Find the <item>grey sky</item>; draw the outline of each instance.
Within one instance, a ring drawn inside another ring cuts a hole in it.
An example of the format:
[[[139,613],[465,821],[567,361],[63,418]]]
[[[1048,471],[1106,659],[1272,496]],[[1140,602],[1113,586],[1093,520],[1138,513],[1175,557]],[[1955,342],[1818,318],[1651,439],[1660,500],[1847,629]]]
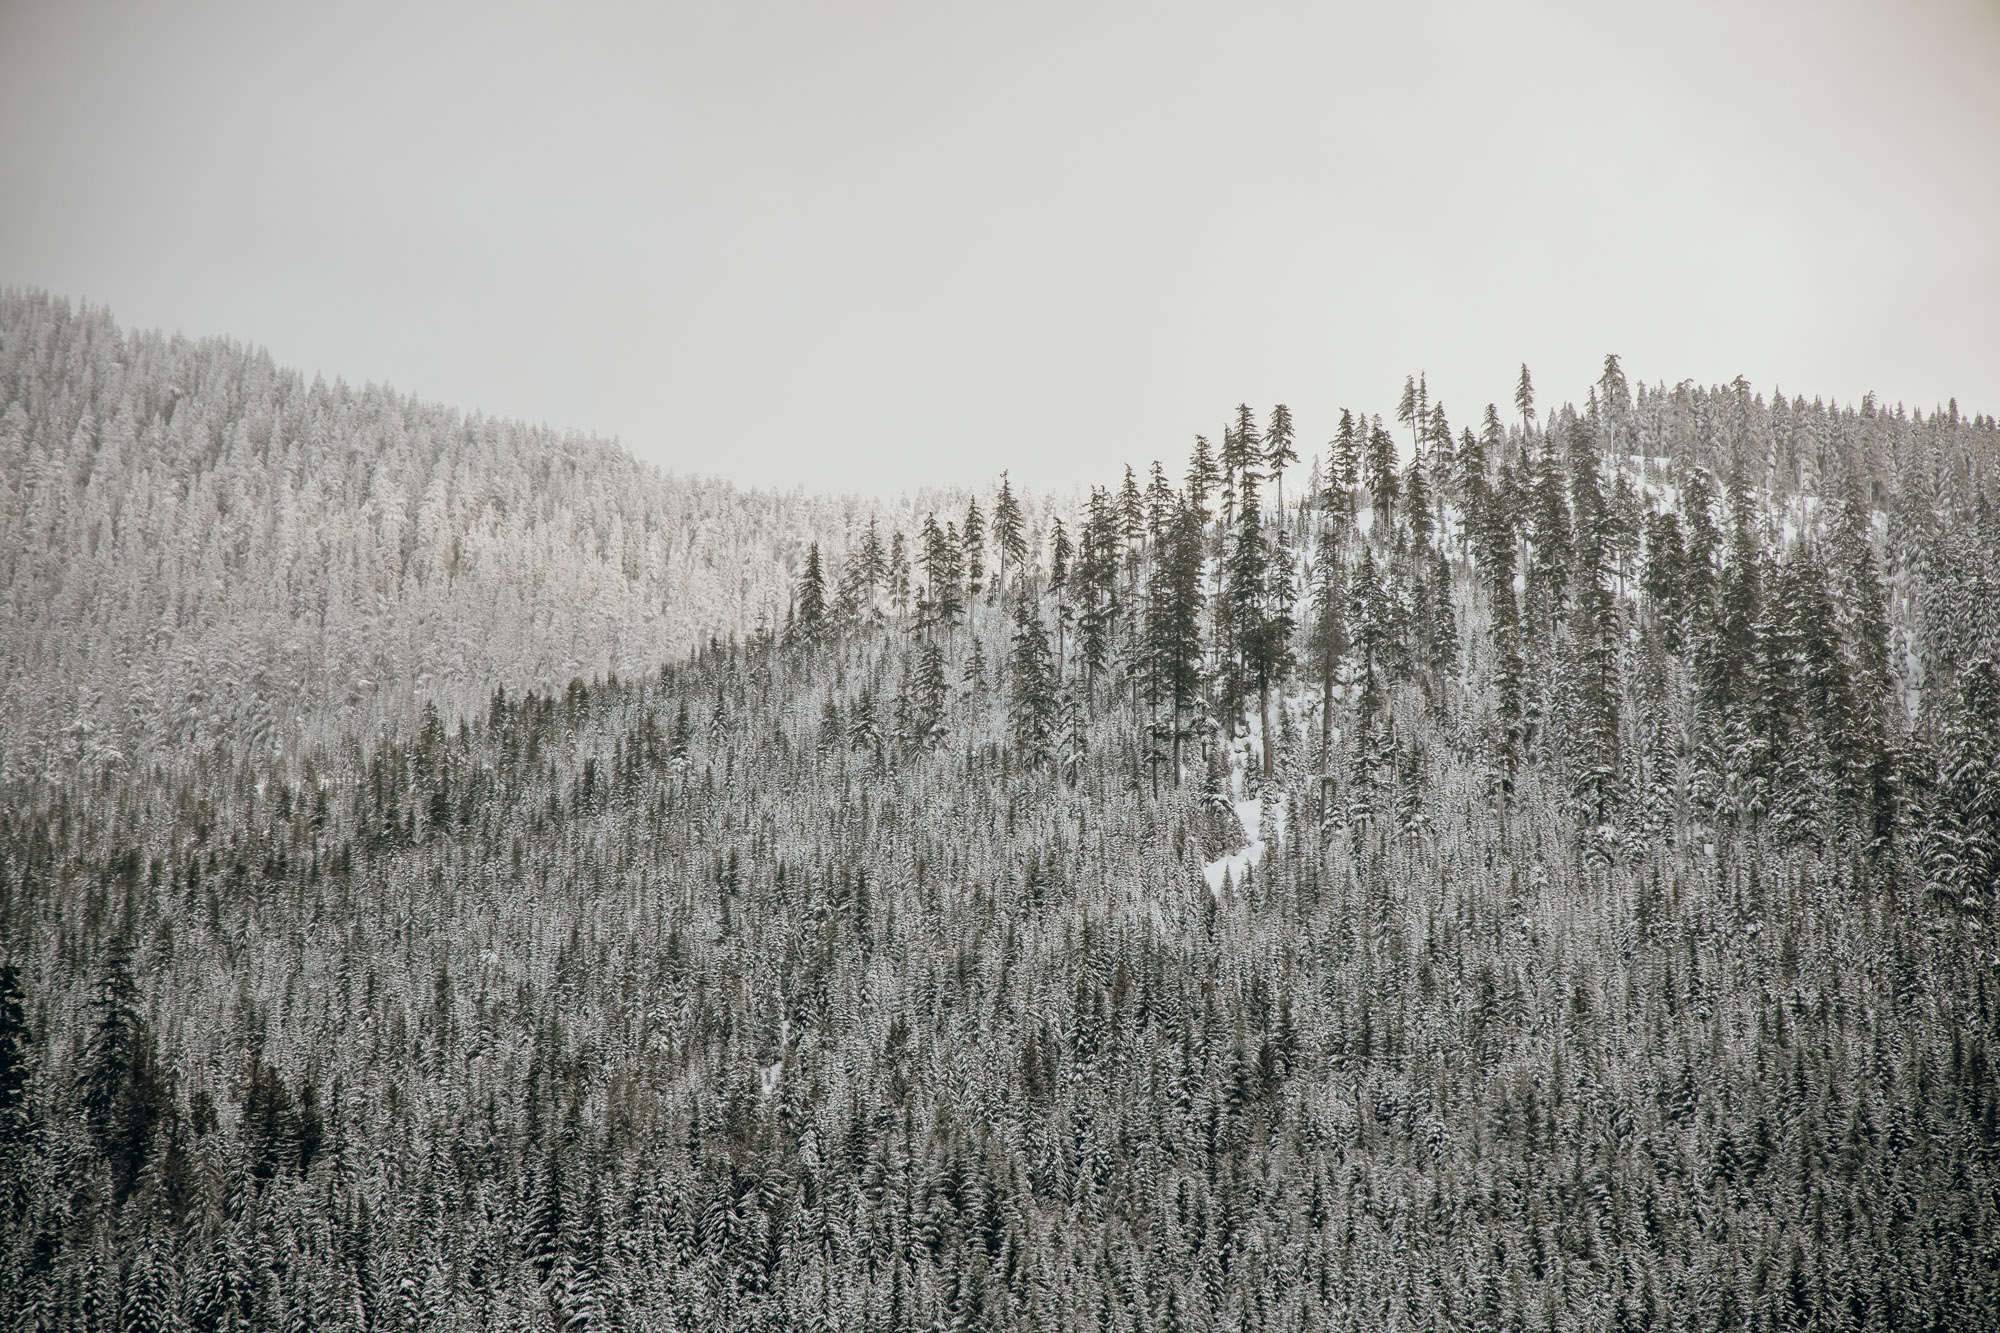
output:
[[[1288,401],[1315,446],[1342,404],[1389,413],[1404,374],[1420,370],[1462,425],[1528,361],[1548,398],[1579,396],[1608,350],[1644,380],[1748,376],[1763,389],[2000,408],[2000,5],[1962,1],[1894,4],[1189,6],[749,4],[681,6],[0,5],[0,278],[106,304],[127,324],[239,336],[308,371],[379,381],[456,405],[612,434],[660,465],[759,483],[866,491],[985,479],[1004,464],[1029,483],[1074,485],[1159,456],[1178,473],[1196,430],[1215,435],[1233,403]]]

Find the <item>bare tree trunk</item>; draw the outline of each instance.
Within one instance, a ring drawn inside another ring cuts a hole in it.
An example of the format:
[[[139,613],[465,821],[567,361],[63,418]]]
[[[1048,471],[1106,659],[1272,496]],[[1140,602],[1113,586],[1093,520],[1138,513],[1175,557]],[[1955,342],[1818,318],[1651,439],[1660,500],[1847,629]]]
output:
[[[1327,663],[1323,671],[1322,716],[1322,770],[1330,769],[1333,693],[1332,663]]]
[[[1263,775],[1267,781],[1273,777],[1273,738],[1270,720],[1270,702],[1268,681],[1260,678],[1260,711],[1262,727]]]

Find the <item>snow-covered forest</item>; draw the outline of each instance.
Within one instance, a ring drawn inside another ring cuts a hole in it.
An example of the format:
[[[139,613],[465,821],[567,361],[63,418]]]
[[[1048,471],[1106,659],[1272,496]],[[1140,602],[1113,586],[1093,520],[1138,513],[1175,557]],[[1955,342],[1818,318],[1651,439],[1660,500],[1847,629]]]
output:
[[[813,541],[837,550],[868,517],[909,512],[909,504],[746,491],[701,479],[663,476],[606,442],[445,410],[374,386],[310,383],[241,345],[121,332],[106,312],[11,288],[0,292],[0,654],[0,763],[55,773],[130,761],[140,769],[189,747],[257,745],[291,754],[347,733],[414,722],[426,702],[453,714],[480,706],[492,687],[558,689],[572,677],[648,671],[715,635],[743,635],[782,620],[797,566]]]
[[[1298,441],[1287,409],[1239,409],[1184,457],[1119,475],[1066,507],[1008,484],[911,507],[761,496],[651,474],[608,447],[449,414],[377,391],[307,386],[237,347],[147,339],[19,294],[2,306],[9,752],[0,817],[0,1319],[20,1328],[1049,1329],[1968,1329],[2000,1325],[2000,958],[1992,935],[2000,857],[2000,433],[1991,417],[1803,401],[1746,385],[1632,387],[1615,357],[1582,405],[1539,404],[1526,367],[1515,400],[1455,424],[1418,377],[1390,411],[1347,411],[1332,441]]]

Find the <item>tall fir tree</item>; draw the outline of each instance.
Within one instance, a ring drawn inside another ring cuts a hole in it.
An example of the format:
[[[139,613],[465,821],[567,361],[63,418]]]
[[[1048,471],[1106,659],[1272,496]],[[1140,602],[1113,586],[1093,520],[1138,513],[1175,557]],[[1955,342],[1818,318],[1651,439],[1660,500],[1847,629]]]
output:
[[[1012,734],[1017,754],[1026,768],[1037,769],[1046,766],[1052,757],[1058,722],[1058,685],[1051,656],[1048,635],[1032,600],[1024,597],[1017,601],[1014,613],[1014,632],[1008,672]]]
[[[1272,724],[1271,696],[1273,688],[1282,685],[1294,661],[1292,639],[1295,628],[1296,568],[1289,537],[1281,528],[1270,550],[1263,588],[1245,644],[1246,664],[1258,690],[1263,774],[1266,781],[1272,780],[1279,737]]]
[[[1413,453],[1421,453],[1423,446],[1423,434],[1428,425],[1426,408],[1422,402],[1416,376],[1407,376],[1395,414],[1398,422],[1412,431]]]
[[[1307,644],[1309,670],[1318,678],[1321,688],[1321,770],[1329,770],[1335,711],[1334,691],[1340,682],[1340,671],[1350,646],[1347,619],[1348,596],[1345,563],[1337,544],[1327,542],[1320,547],[1313,579],[1310,628]]]
[[[912,590],[912,573],[907,541],[904,533],[899,530],[892,534],[889,551],[887,583],[892,605],[899,616],[908,613]]]
[[[927,515],[922,532],[922,558],[925,575],[925,600],[921,608],[922,618],[927,625],[951,629],[961,620],[965,612],[964,553],[955,524],[938,525],[933,515]]]
[[[1230,535],[1229,551],[1221,573],[1224,581],[1222,603],[1218,608],[1226,664],[1226,704],[1232,715],[1241,705],[1243,697],[1254,677],[1253,646],[1261,631],[1269,566],[1269,545],[1262,526],[1254,473],[1245,473],[1242,507]]]
[[[1526,626],[1539,642],[1564,616],[1569,587],[1572,551],[1571,519],[1556,423],[1552,420],[1550,430],[1543,438],[1543,448],[1535,461],[1530,493],[1530,530],[1533,558],[1526,572]]]
[[[1146,534],[1146,508],[1144,495],[1138,484],[1133,468],[1128,464],[1125,468],[1116,503],[1117,532],[1128,552],[1135,557]]]
[[[1406,471],[1400,488],[1404,499],[1404,517],[1413,543],[1420,552],[1427,550],[1433,533],[1433,515],[1431,507],[1431,485],[1423,457],[1413,457]]]
[[[795,600],[795,620],[798,631],[808,637],[817,635],[824,627],[827,612],[826,583],[818,542],[809,545],[806,567],[799,584]]]
[[[1659,635],[1668,653],[1681,651],[1688,629],[1686,555],[1678,514],[1670,509],[1649,515],[1645,525],[1645,567],[1641,584],[1647,600],[1648,622]]]
[[[1149,674],[1155,696],[1169,706],[1173,769],[1176,784],[1181,779],[1183,742],[1188,734],[1184,719],[1199,699],[1202,683],[1201,636],[1203,540],[1201,516],[1191,503],[1182,503],[1175,509],[1149,589],[1146,609]]]
[[[1368,545],[1363,545],[1360,560],[1349,581],[1349,624],[1353,642],[1361,656],[1361,711],[1369,714],[1380,708],[1387,695],[1387,676],[1393,665],[1399,641],[1393,606],[1382,581],[1381,572]]]
[[[1476,436],[1468,427],[1461,435],[1452,474],[1448,479],[1448,489],[1461,514],[1461,549],[1467,553],[1475,553],[1482,543],[1479,534],[1489,520],[1488,509],[1487,447],[1482,435]],[[1494,411],[1489,404],[1489,414]]]
[[[1364,443],[1364,432],[1356,423],[1351,410],[1342,408],[1335,436],[1329,443],[1330,457],[1330,485],[1351,492],[1361,481]]]
[[[170,1073],[161,1068],[151,1027],[140,1009],[129,938],[122,932],[110,943],[92,1002],[92,1024],[85,1052],[82,1104],[85,1123],[110,1171],[113,1186],[120,1200],[132,1190],[154,1149],[156,1135],[172,1111]]]
[[[1370,428],[1367,456],[1367,481],[1373,500],[1374,522],[1379,528],[1378,540],[1388,539],[1399,485],[1395,440],[1376,417]]]
[[[1282,527],[1282,517],[1284,513],[1283,478],[1285,470],[1299,460],[1295,445],[1295,433],[1291,410],[1283,403],[1273,407],[1264,436],[1264,467],[1275,483],[1276,505]]]
[[[1444,404],[1440,401],[1432,405],[1426,425],[1423,452],[1428,470],[1435,484],[1435,494],[1440,506],[1451,493],[1456,473],[1456,446]]]
[[[1573,571],[1570,581],[1576,611],[1569,621],[1575,656],[1577,714],[1572,731],[1572,769],[1574,783],[1592,822],[1607,823],[1620,786],[1618,705],[1620,690],[1618,648],[1622,637],[1610,575],[1610,543],[1605,500],[1597,460],[1597,437],[1584,422],[1572,421],[1567,433]]]
[[[1108,490],[1093,486],[1070,580],[1077,611],[1077,653],[1085,669],[1087,686],[1093,687],[1110,658],[1119,611],[1118,573],[1121,538],[1121,507]]]
[[[1757,626],[1763,611],[1763,580],[1753,501],[1740,467],[1731,474],[1729,501],[1731,525],[1729,562],[1721,577],[1720,598],[1713,627],[1706,637],[1702,670],[1703,703],[1725,725],[1734,720],[1746,723],[1754,696],[1757,653]]]
[[[1205,525],[1209,518],[1208,499],[1220,485],[1221,473],[1205,436],[1197,435],[1191,456],[1186,479],[1185,489],[1190,506]]]
[[[993,518],[993,535],[997,549],[998,569],[995,591],[1005,591],[1006,571],[1010,563],[1018,569],[1024,564],[1028,552],[1024,517],[1019,503],[1012,490],[1007,472],[1002,471],[999,495],[995,502]]]
[[[969,502],[961,538],[968,599],[976,599],[982,589],[985,571],[986,528],[983,516],[975,498]]]
[[[950,693],[943,649],[936,639],[924,639],[917,645],[914,666],[909,686],[910,726],[911,739],[918,748],[934,747],[944,739],[946,714]]]
[[[1513,400],[1516,411],[1521,419],[1524,446],[1531,435],[1536,414],[1534,389],[1528,367],[1524,362],[1520,368]]]

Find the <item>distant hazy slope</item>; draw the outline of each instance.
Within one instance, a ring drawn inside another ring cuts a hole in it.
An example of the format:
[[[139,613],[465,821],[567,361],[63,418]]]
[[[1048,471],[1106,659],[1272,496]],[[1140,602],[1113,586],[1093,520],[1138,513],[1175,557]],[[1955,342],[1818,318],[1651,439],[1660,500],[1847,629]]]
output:
[[[807,541],[839,540],[860,502],[744,491],[716,482],[661,474],[606,442],[462,414],[378,388],[311,383],[237,343],[122,332],[107,313],[12,289],[0,293],[0,745],[9,769],[122,754],[132,760],[248,734],[281,745],[311,731],[403,713],[427,697],[448,707],[482,699],[494,687],[653,669],[708,635],[749,631],[783,608]]]

